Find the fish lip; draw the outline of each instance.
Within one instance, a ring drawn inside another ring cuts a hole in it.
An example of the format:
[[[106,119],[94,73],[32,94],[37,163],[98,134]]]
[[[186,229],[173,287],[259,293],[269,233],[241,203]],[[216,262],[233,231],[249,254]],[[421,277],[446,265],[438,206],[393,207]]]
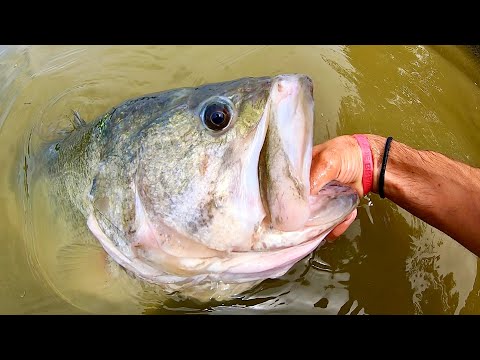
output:
[[[360,201],[360,197],[357,191],[352,187],[339,182],[335,180],[333,180],[323,186],[316,195],[311,195],[309,198],[309,203],[311,211],[311,215],[305,225],[307,227],[316,227],[333,228],[340,223],[355,210]],[[334,198],[332,205],[332,201],[329,202],[330,208],[335,208],[337,203],[339,206],[343,201],[343,208],[347,210],[340,216],[333,216],[332,212],[328,212],[328,208],[322,207],[322,203],[325,203],[329,196]]]
[[[291,182],[300,189],[298,194],[303,200],[303,204],[305,215],[305,221],[299,223],[297,227],[288,229],[278,228],[282,231],[292,231],[301,229],[308,220],[308,198],[310,191],[310,170],[312,157],[313,141],[314,108],[313,87],[313,81],[309,76],[302,74],[282,74],[274,77],[270,88],[270,94],[262,118],[266,112],[267,121],[266,128],[261,149],[257,163],[257,171],[260,196],[265,214],[262,224],[266,220],[273,225],[271,209],[275,204],[270,204],[267,194],[267,181],[262,177],[267,177],[266,148],[268,133],[272,126],[272,113],[279,108],[281,100],[276,103],[273,98],[275,91],[278,98],[279,91],[275,90],[282,85],[280,85],[283,80],[287,83],[293,79],[294,87],[297,87],[295,95],[282,96],[289,102],[296,104],[296,107],[301,109],[300,113],[294,112],[296,116],[302,119],[298,124],[300,127],[299,139],[303,137],[304,141],[299,140],[293,147],[288,148],[286,152]],[[283,141],[285,137],[289,137],[284,134],[278,138]],[[295,212],[293,208],[290,212]]]
[[[256,251],[252,252],[232,252],[231,254],[244,261],[239,261],[239,265],[230,267],[228,270],[222,273],[222,280],[236,282],[244,282],[262,280],[269,278],[277,278],[283,275],[290,270],[292,266],[310,254],[323,242],[328,232],[326,232],[308,239],[302,243],[291,246],[260,252]]]

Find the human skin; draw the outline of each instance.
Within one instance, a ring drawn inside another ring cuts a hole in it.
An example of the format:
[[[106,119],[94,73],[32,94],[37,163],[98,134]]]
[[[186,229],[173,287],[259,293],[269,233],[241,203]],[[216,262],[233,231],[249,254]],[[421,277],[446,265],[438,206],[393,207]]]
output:
[[[393,140],[390,147],[384,181],[384,196],[427,223],[447,234],[475,254],[480,257],[480,169],[468,165],[451,159],[437,152],[415,149],[403,143]],[[331,180],[337,180],[351,186],[363,197],[362,183],[363,169],[362,153],[356,139],[348,134],[334,138],[314,147],[311,171],[311,192],[314,193]],[[364,134],[369,143],[373,160],[373,182],[371,191],[378,194],[378,185],[386,138],[371,134]],[[356,210],[330,233],[329,239],[333,239],[341,235],[356,218]]]

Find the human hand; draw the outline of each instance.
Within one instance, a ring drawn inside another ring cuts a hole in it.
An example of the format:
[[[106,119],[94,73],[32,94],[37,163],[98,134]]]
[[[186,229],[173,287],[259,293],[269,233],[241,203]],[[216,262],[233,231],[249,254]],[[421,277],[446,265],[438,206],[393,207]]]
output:
[[[336,180],[355,189],[361,198],[364,195],[362,182],[363,168],[362,151],[356,139],[350,135],[344,135],[332,139],[313,147],[311,171],[310,174],[311,193],[317,193],[324,185],[333,180]],[[356,208],[341,224],[337,225],[327,237],[327,239],[332,240],[343,234],[355,219],[357,214]]]

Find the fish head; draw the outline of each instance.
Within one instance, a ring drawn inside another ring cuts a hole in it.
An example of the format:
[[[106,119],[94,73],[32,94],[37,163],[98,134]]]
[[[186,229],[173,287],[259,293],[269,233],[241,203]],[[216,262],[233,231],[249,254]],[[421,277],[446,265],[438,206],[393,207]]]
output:
[[[247,78],[189,88],[176,89],[129,101],[118,107],[110,117],[105,144],[89,196],[92,210],[88,217],[88,226],[110,255],[126,269],[151,282],[160,284],[195,285],[215,282],[230,283],[248,283],[281,276],[297,262],[315,249],[329,232],[354,210],[358,203],[358,195],[353,189],[335,182],[329,183],[317,194],[310,194],[310,170],[312,154],[314,115],[313,82],[308,76],[300,74],[285,74],[271,77]]]

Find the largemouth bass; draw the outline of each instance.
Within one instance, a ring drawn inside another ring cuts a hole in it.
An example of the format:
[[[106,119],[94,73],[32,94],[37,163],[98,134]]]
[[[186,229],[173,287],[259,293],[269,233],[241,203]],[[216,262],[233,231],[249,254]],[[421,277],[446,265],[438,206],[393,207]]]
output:
[[[318,194],[310,194],[309,178],[312,154],[314,115],[313,84],[308,75],[286,74],[272,77],[246,78],[196,87],[175,89],[128,100],[88,123],[75,116],[76,128],[60,141],[55,141],[48,149],[48,172],[56,184],[55,197],[68,202],[112,259],[133,275],[171,291],[222,284],[243,284],[250,286],[263,280],[282,276],[297,262],[315,250],[330,231],[355,209],[359,200],[358,194],[351,188],[335,182],[329,183]]]

